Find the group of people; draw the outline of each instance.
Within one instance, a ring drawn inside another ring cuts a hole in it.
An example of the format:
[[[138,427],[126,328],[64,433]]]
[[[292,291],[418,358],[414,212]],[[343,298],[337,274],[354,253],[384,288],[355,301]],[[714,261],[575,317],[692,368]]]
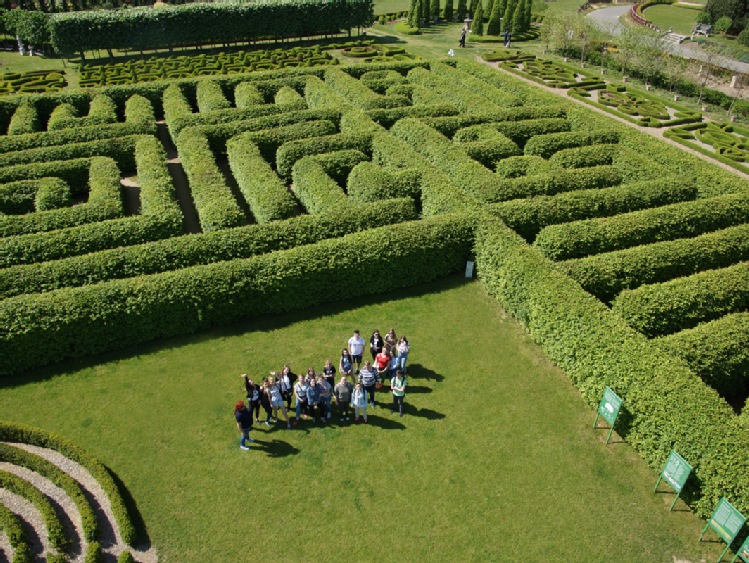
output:
[[[247,401],[237,401],[234,410],[235,418],[240,434],[240,448],[248,450],[247,442],[253,441],[248,435],[254,421],[260,423],[260,410],[262,406],[266,416],[264,423],[267,427],[278,422],[279,411],[288,428],[298,425],[301,419],[325,423],[332,418],[332,402],[336,403],[340,422],[349,421],[353,409],[354,421],[368,423],[367,407],[375,408],[375,391],[382,388],[384,379],[389,379],[393,402],[391,413],[398,412],[402,418],[407,378],[406,364],[410,350],[410,344],[405,336],[398,338],[392,327],[384,337],[375,329],[369,340],[369,351],[373,360],[363,360],[367,343],[357,329],[348,340],[347,347],[342,350],[337,371],[331,360],[327,359],[320,375],[311,366],[304,375],[296,376],[286,364],[279,373],[272,371],[268,377],[257,383],[246,374],[242,374]],[[292,399],[295,399],[295,417],[292,424],[290,415]],[[336,384],[336,373],[341,374]]]

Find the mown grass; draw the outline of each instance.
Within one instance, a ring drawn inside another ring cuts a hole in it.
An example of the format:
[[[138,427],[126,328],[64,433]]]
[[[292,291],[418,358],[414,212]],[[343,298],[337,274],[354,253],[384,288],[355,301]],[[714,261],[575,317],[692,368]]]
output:
[[[251,322],[92,360],[5,381],[0,389],[3,418],[51,429],[83,445],[116,472],[136,499],[162,561],[195,562],[241,560],[250,554],[254,561],[529,560],[642,562],[712,559],[717,555],[716,545],[697,543],[701,522],[680,503],[669,513],[670,494],[652,494],[656,474],[622,441],[604,445],[604,431],[591,428],[594,414],[562,373],[548,362],[519,326],[485,294],[481,285],[457,277],[395,295],[357,300]],[[337,356],[353,329],[387,331],[391,326],[411,339],[411,377],[405,418],[392,417],[388,408],[376,408],[368,425],[319,427],[255,429],[252,452],[240,451],[231,404],[244,396],[239,373],[260,376],[288,361],[296,371]]]
[[[655,5],[646,9],[644,14],[647,19],[663,30],[668,30],[670,27],[674,33],[685,35],[689,35],[694,29],[699,12],[695,10],[669,5]]]

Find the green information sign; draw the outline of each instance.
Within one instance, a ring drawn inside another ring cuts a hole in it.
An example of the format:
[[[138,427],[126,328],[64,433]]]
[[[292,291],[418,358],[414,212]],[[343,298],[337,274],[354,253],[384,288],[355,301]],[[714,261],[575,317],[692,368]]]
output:
[[[699,539],[701,541],[708,527],[712,528],[727,544],[718,561],[720,561],[728,550],[731,544],[743,526],[747,519],[724,498],[722,498],[707,524],[703,529]]]
[[[665,479],[677,494],[672,503],[669,510],[672,510],[678,497],[692,470],[692,466],[675,451],[671,450],[669,457],[659,477],[654,490],[655,492],[662,479]]]
[[[735,563],[736,559],[740,557],[745,563],[749,563],[749,537],[747,537],[737,553],[734,557],[731,563]]]
[[[599,417],[601,416],[608,422],[611,427],[610,431],[607,437],[606,443],[608,444],[617,418],[622,404],[622,399],[612,390],[608,387],[605,387],[604,393],[599,405],[596,417],[594,421],[594,428],[596,428]]]

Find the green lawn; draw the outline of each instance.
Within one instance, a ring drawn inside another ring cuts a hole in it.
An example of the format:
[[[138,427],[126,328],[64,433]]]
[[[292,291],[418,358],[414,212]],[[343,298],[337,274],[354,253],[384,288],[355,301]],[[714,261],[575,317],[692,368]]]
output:
[[[563,374],[548,362],[520,327],[485,294],[480,284],[457,277],[395,295],[321,307],[146,347],[124,354],[44,371],[26,379],[6,380],[0,390],[4,418],[54,430],[87,448],[117,472],[136,500],[163,562],[226,562],[251,556],[254,561],[520,560],[655,562],[714,560],[718,545],[696,542],[702,523],[680,503],[672,514],[667,509],[673,495],[651,493],[656,476],[627,444],[615,439],[604,445],[605,430],[592,430],[593,413]],[[368,425],[257,429],[251,452],[240,451],[231,404],[244,396],[239,373],[262,375],[288,361],[296,371],[337,356],[354,327],[369,336],[372,329],[388,330],[391,326],[411,339],[410,384],[405,418],[392,417],[388,408],[377,408]]]
[[[652,6],[646,9],[644,14],[647,19],[663,30],[667,30],[672,27],[673,32],[682,35],[690,35],[695,26],[697,17],[700,13],[696,10],[669,5],[661,4]]]

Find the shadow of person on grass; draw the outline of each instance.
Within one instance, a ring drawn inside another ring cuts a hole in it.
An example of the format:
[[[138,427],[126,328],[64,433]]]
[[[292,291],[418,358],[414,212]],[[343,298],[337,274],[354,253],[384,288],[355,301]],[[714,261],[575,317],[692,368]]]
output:
[[[299,454],[301,450],[284,441],[278,439],[262,440],[256,438],[252,448],[266,453],[269,457],[280,458]]]
[[[389,410],[381,413],[368,412],[368,425],[371,426],[386,430],[404,430],[405,426],[400,422],[390,418]],[[363,424],[362,422],[357,424]]]
[[[444,376],[433,371],[419,364],[410,364],[406,366],[407,376],[409,379],[409,386],[412,379],[421,379],[429,381],[441,382],[444,380]]]
[[[405,401],[404,406],[404,415],[424,418],[428,420],[441,420],[447,417],[445,414],[426,408],[418,408],[411,404]]]

